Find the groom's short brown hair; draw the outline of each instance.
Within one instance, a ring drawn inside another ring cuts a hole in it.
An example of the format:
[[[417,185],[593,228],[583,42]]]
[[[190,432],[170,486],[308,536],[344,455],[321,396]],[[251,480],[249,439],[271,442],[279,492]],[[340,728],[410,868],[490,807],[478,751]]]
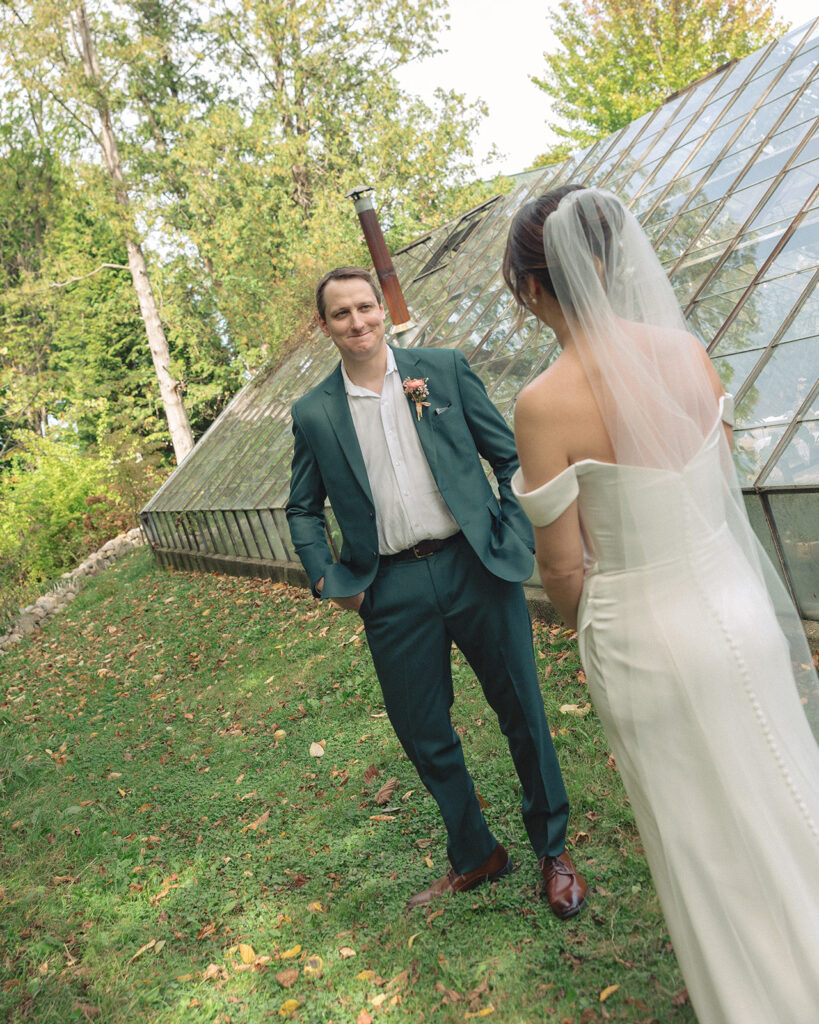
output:
[[[352,266],[343,266],[332,269],[322,277],[316,288],[316,306],[319,317],[322,321],[326,321],[326,307],[324,299],[324,290],[327,283],[334,280],[340,280],[352,278],[358,278],[364,280],[371,288],[379,304],[382,304],[382,296],[372,275],[364,268]]]

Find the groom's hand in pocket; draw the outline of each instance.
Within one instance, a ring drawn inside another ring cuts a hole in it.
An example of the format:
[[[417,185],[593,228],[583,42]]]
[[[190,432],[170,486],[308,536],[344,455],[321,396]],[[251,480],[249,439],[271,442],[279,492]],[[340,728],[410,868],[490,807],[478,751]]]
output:
[[[349,597],[331,598],[330,600],[339,607],[343,609],[358,612],[363,602],[364,596],[364,592]],[[324,576],[316,583],[316,590],[320,596],[324,585]]]

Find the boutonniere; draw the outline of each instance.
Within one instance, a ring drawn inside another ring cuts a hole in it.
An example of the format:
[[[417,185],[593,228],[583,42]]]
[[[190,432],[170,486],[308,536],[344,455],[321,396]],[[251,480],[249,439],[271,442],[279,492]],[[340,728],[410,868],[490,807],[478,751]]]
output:
[[[429,391],[427,385],[428,378],[420,379],[412,379],[407,377],[402,381],[404,394],[415,403],[416,416],[419,421],[422,417],[423,407],[429,407],[430,403],[426,400],[429,396]]]

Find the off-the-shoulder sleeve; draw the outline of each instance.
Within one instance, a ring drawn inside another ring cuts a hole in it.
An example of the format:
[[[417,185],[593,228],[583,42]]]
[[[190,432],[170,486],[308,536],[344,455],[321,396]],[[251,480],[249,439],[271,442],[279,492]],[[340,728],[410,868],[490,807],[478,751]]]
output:
[[[721,405],[721,418],[724,423],[732,427],[734,426],[734,400],[733,395],[727,393],[722,396],[720,401]]]
[[[513,492],[532,524],[537,527],[548,526],[564,512],[578,496],[579,488],[574,465],[568,467],[556,477],[535,490],[528,492],[521,492],[520,488],[523,483],[520,468],[514,473],[511,483]]]

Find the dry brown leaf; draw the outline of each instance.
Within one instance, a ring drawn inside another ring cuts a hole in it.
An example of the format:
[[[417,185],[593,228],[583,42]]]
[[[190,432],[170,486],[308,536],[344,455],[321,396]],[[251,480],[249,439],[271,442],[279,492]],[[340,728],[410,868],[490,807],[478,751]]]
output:
[[[313,901],[307,905],[307,910],[314,913],[323,913],[325,909],[322,904],[318,901]]]
[[[215,978],[227,978],[227,971],[222,967],[212,962],[202,973],[203,980],[211,980]]]
[[[323,746],[319,743],[313,742],[310,746],[309,752],[311,757],[319,758],[323,757],[325,751]]]
[[[300,973],[298,968],[294,967],[281,971],[275,975],[276,981],[285,989],[292,987],[298,979]]]
[[[156,939],[152,939],[140,948],[131,958],[132,962],[144,953],[149,950],[153,948],[156,944]]]
[[[366,784],[379,776],[379,772],[375,765],[371,764],[367,768],[364,772],[363,777]],[[363,740],[366,737],[362,737]]]
[[[210,922],[203,926],[197,934],[197,939],[201,941],[203,939],[211,935],[215,932],[217,927],[215,922]]]
[[[261,815],[253,822],[246,826],[246,830],[256,830],[263,824],[267,821],[270,815],[270,811],[268,810]]]
[[[372,1024],[372,1017],[366,1010],[362,1010],[359,1014],[356,1019],[356,1024]]]
[[[435,991],[441,993],[443,996],[443,1001],[445,1005],[451,1005],[460,1001],[462,997],[459,993],[446,987],[440,982],[436,982],[434,986]]]
[[[396,819],[395,815],[381,814],[371,815],[369,820],[374,821],[382,821],[386,822],[395,821]]]
[[[356,951],[350,947],[344,946],[339,949],[339,953],[342,959],[347,959],[357,956]]]
[[[689,997],[687,988],[681,988],[672,998],[672,1005],[679,1007],[686,1005],[689,1001]]]
[[[376,804],[382,806],[388,803],[392,796],[398,783],[398,779],[394,777],[390,777],[378,791],[374,798]]]
[[[370,1000],[371,1004],[376,1008],[379,1008],[388,998],[386,993],[381,993],[371,997]]]

